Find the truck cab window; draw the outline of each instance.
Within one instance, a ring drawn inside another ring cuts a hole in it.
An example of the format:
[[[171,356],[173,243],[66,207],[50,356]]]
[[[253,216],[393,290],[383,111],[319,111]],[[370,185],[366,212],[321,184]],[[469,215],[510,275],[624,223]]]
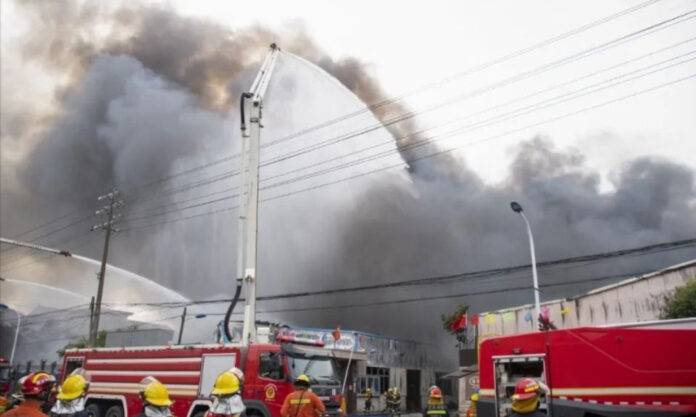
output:
[[[259,376],[266,378],[277,380],[284,380],[285,378],[282,356],[280,353],[268,352],[264,352],[260,354],[259,363]]]

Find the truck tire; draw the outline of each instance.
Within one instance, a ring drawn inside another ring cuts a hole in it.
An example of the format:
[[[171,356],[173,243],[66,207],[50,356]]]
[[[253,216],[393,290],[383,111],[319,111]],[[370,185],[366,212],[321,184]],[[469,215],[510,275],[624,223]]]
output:
[[[114,405],[110,407],[109,407],[104,417],[123,417],[124,413],[121,405]]]
[[[85,407],[85,411],[92,417],[104,417],[103,412],[103,408],[99,403],[93,402],[91,403],[90,403]]]

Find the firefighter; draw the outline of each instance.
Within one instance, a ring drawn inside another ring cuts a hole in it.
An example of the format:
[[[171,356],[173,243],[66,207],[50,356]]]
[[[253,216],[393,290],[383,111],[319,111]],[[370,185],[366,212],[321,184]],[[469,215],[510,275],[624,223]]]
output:
[[[49,399],[50,395],[55,384],[55,378],[51,375],[45,372],[35,372],[26,376],[21,382],[20,391],[23,399],[19,406],[3,413],[3,417],[47,417],[42,408]]]
[[[467,411],[466,417],[477,417],[477,413],[476,409],[477,403],[479,399],[479,393],[475,393],[470,396],[470,403],[469,407]]]
[[[546,417],[546,415],[538,410],[540,402],[540,392],[541,388],[538,382],[530,378],[523,378],[517,382],[512,398],[512,410],[509,417]]]
[[[364,410],[369,413],[372,409],[372,391],[370,387],[367,387],[365,391],[365,397]]]
[[[211,395],[213,398],[213,403],[210,410],[206,413],[206,417],[224,417],[231,416],[238,417],[246,410],[242,398],[242,386],[241,381],[243,377],[243,372],[239,378],[238,368],[228,370],[224,371],[217,376]]]
[[[432,386],[429,390],[429,397],[427,402],[427,406],[423,414],[425,417],[430,416],[447,416],[447,410],[444,403],[441,389],[436,386]]]
[[[400,395],[396,387],[391,387],[387,390],[386,399],[386,403],[387,409],[386,411],[391,414],[396,414],[399,412],[400,404]]]
[[[50,417],[87,417],[92,415],[85,410],[85,395],[89,385],[83,374],[82,368],[78,368],[66,378],[61,387],[59,392],[56,397],[57,399],[50,412]]]
[[[0,395],[0,415],[2,415],[5,411],[8,405],[8,402],[4,395]]]
[[[317,395],[310,391],[311,382],[307,375],[302,374],[295,379],[294,383],[295,391],[291,393],[287,396],[281,409],[281,417],[315,417],[323,415],[326,411],[324,405]]]
[[[167,417],[172,416],[170,408],[172,402],[169,397],[169,393],[166,386],[153,377],[150,376],[143,379],[141,382],[142,389],[140,395],[143,402],[143,408],[141,413],[135,417]]]

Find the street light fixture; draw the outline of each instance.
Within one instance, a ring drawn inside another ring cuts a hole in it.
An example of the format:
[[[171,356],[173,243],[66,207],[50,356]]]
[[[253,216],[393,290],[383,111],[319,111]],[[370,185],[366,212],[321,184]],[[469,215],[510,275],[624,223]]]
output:
[[[14,310],[17,316],[17,323],[13,345],[9,362],[10,366],[11,367],[12,367],[17,343],[18,339],[18,336],[21,323],[21,317],[18,311]],[[7,305],[2,303],[0,303],[0,309],[4,309],[8,310],[11,308]]]
[[[534,243],[533,236],[530,225],[523,211],[522,206],[518,203],[513,201],[510,204],[512,210],[520,215],[524,221],[527,229],[529,240],[530,249],[531,255],[531,261],[533,276],[533,282],[536,316],[538,322],[540,315],[540,298],[539,291],[538,278],[536,264]]]

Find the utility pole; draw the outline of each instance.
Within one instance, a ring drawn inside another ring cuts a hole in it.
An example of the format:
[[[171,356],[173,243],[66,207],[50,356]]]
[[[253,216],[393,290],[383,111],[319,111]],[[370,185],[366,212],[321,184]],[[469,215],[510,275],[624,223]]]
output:
[[[119,192],[114,189],[113,191],[97,198],[99,203],[106,202],[105,206],[95,212],[95,215],[101,215],[105,217],[106,221],[92,227],[92,231],[102,229],[106,231],[100,270],[98,278],[98,287],[95,306],[90,326],[90,345],[94,347],[97,343],[103,291],[110,239],[112,232],[120,231],[112,226],[119,221],[121,216],[115,213],[115,210],[123,206],[123,201],[119,199]]]

